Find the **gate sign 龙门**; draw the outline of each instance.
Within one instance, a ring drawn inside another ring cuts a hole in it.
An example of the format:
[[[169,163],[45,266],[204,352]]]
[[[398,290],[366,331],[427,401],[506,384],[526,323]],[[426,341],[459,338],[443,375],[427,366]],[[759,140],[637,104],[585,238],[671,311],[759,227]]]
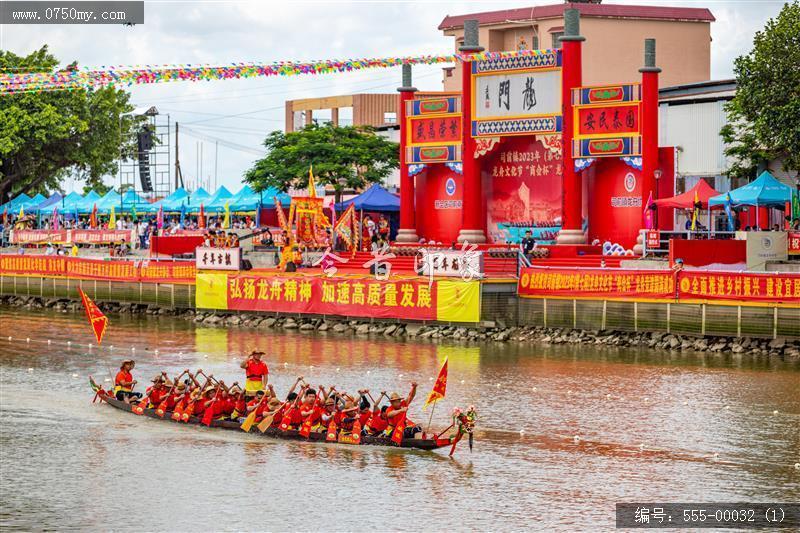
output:
[[[561,54],[559,50],[542,50],[539,54],[476,61],[472,62],[472,121],[471,128],[473,137],[497,137],[501,136],[558,133],[562,130],[561,65]]]

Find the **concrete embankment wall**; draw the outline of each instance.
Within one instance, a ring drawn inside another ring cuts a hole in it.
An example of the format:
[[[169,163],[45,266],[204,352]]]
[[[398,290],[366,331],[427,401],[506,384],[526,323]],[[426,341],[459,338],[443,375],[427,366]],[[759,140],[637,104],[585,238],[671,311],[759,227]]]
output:
[[[676,335],[800,339],[800,308],[772,306],[724,305],[551,298],[519,298],[516,294],[516,283],[486,283],[482,285],[481,308],[481,322],[476,326],[485,328],[541,327],[594,331],[645,332],[663,332]],[[78,300],[78,286],[98,302],[129,303],[177,309],[195,309],[195,286],[191,284],[176,284],[11,276],[0,276],[0,294],[14,296],[31,296],[47,299],[61,299]],[[217,314],[237,314],[231,311]],[[477,324],[462,324],[474,328]]]

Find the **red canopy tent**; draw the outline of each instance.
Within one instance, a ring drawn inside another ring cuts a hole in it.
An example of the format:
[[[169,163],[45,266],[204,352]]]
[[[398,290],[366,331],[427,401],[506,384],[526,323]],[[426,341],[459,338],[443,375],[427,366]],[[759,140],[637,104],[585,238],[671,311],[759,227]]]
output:
[[[701,179],[693,188],[681,194],[668,198],[658,199],[653,202],[656,206],[661,207],[684,209],[692,209],[694,206],[696,192],[699,201],[702,205],[702,209],[708,209],[709,198],[720,195],[721,193],[712,188],[705,180]],[[716,205],[711,208],[719,208],[723,205]]]

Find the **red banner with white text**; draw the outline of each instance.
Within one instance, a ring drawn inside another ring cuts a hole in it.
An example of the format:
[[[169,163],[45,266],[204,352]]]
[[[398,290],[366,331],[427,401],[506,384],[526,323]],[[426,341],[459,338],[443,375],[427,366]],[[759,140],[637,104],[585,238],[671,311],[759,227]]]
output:
[[[80,258],[63,256],[25,255],[0,255],[0,274],[9,275],[53,277],[65,277],[77,279],[89,279],[134,282],[169,283],[195,283],[196,269],[193,262],[109,260]]]
[[[70,242],[70,232],[67,230],[12,230],[10,241],[15,244],[45,244],[49,243],[56,244],[65,244]]]
[[[419,320],[434,320],[437,315],[436,291],[425,280],[421,281],[403,279],[382,281],[371,278],[364,279],[327,277],[238,275],[228,277],[227,294],[228,309],[235,310],[261,311],[386,318],[399,318]]]
[[[55,244],[108,244],[124,242],[130,242],[131,238],[131,230],[81,230],[73,229],[71,230],[14,230],[11,234],[11,242],[15,244],[39,244],[41,245],[50,243]]]

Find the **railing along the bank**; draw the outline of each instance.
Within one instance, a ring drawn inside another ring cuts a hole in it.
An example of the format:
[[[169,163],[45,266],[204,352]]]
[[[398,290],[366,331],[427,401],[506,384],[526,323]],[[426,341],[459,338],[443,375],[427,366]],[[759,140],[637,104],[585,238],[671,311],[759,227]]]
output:
[[[782,272],[759,273],[739,271],[683,270],[636,270],[628,269],[532,267],[522,269],[517,291],[519,298],[518,323],[554,327],[567,327],[575,329],[679,332],[696,335],[715,335],[787,337],[800,337],[800,273]]]

